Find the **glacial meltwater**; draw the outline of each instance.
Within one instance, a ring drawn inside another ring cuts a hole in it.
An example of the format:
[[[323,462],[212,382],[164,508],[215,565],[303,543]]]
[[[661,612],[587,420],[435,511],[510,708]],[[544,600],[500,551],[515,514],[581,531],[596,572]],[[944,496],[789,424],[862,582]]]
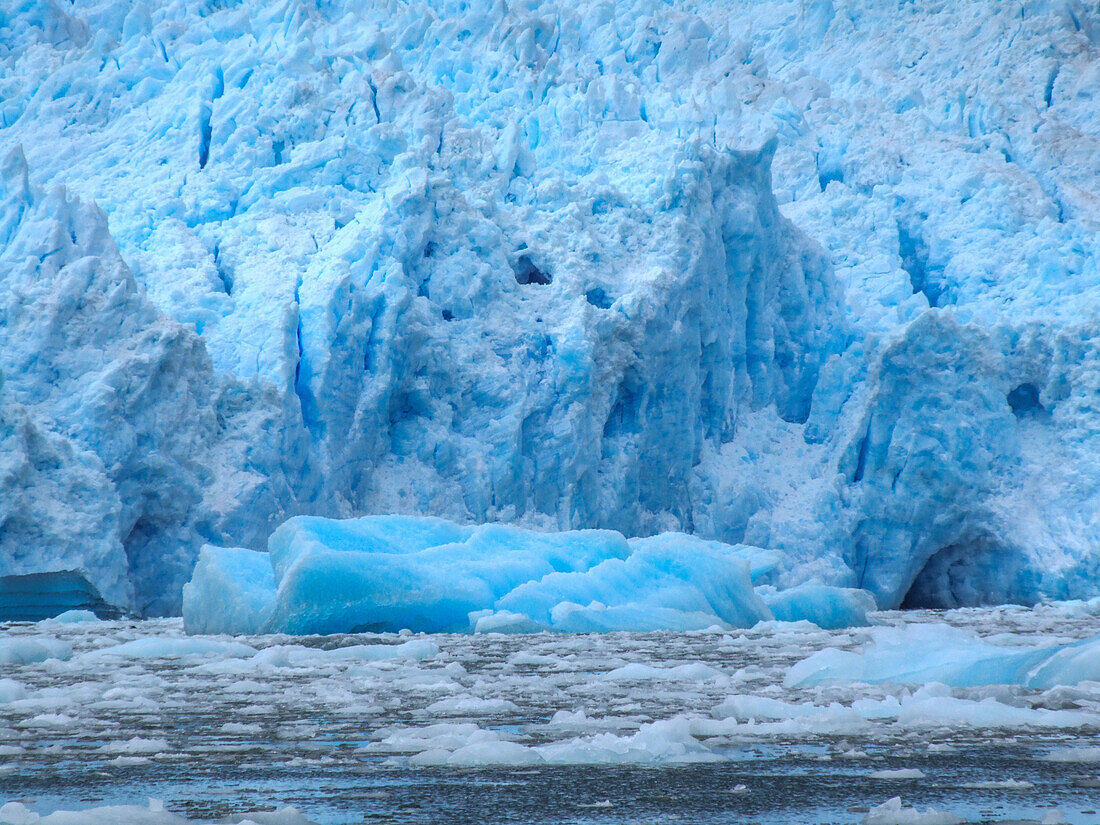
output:
[[[824,631],[808,623],[762,623],[751,629],[678,633],[185,636],[180,619],[100,622],[88,614],[0,626],[0,823],[166,823],[219,821],[273,823],[796,823],[1100,822],[1100,603],[1071,602],[1044,606],[874,613],[869,627]]]

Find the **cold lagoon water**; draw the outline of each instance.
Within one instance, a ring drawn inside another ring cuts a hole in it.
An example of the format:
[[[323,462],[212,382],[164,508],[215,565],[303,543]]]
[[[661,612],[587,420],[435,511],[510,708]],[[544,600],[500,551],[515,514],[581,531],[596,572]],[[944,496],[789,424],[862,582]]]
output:
[[[248,812],[256,822],[790,823],[1100,822],[1100,604],[1076,602],[1041,606],[873,613],[872,626],[826,631],[806,623],[765,622],[746,630],[585,634],[353,634],[318,636],[187,636],[180,620],[54,621],[5,625],[0,636],[0,801],[0,823],[22,823],[58,811],[90,811],[90,819],[47,817],[44,822],[120,822],[237,821]],[[276,820],[254,813],[281,810]]]

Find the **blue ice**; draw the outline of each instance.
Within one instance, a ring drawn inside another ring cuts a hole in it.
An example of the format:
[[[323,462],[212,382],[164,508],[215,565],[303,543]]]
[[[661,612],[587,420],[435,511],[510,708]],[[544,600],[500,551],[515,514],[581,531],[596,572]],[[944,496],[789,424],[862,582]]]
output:
[[[502,525],[463,526],[438,518],[378,516],[344,520],[298,517],[286,521],[270,536],[268,553],[236,548],[203,547],[194,575],[184,590],[184,621],[190,633],[238,633],[279,632],[297,634],[409,630],[429,632],[568,632],[684,630],[747,627],[773,618],[773,612],[753,585],[777,567],[778,553],[745,545],[729,545],[674,532],[630,540],[611,530],[593,530],[544,533]],[[766,593],[785,620],[808,619],[829,627],[867,623],[865,609],[874,603],[866,593],[820,587]]]

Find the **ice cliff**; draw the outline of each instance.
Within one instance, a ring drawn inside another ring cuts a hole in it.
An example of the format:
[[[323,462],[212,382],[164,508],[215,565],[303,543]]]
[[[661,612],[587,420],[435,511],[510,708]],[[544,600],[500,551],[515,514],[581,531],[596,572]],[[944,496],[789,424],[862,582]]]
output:
[[[1100,12],[1080,2],[966,2],[944,7],[864,2],[486,4],[303,2],[50,2],[0,10],[0,371],[0,576],[78,570],[109,602],[145,613],[175,612],[203,542],[261,549],[286,516],[405,513],[560,530],[597,527],[635,536],[674,530],[783,552],[774,583],[868,588],[882,606],[966,604],[1094,595],[1100,585],[1100,240]]]

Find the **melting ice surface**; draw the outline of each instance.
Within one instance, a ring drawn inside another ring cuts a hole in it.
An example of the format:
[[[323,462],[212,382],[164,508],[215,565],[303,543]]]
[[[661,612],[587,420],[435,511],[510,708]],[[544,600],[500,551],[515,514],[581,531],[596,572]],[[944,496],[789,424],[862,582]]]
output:
[[[1036,607],[872,613],[870,626],[829,631],[804,622],[762,622],[751,629],[599,634],[382,634],[186,636],[179,620],[101,622],[79,612],[52,621],[4,626],[0,645],[0,823],[61,822],[176,823],[233,816],[274,823],[431,822],[862,822],[1056,821],[1055,808],[1073,823],[1100,822],[1100,603],[1076,602]],[[61,817],[56,811],[90,811],[85,818]],[[278,819],[248,813],[279,810]]]

